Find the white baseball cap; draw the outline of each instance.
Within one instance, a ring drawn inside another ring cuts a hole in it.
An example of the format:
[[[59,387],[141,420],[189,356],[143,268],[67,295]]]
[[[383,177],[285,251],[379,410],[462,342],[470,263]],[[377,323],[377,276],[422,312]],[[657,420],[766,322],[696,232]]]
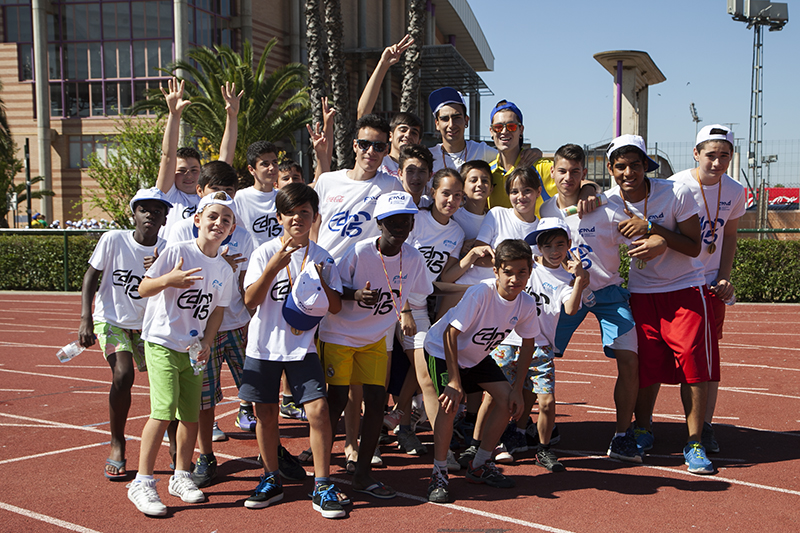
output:
[[[215,191],[204,196],[197,205],[197,214],[201,213],[205,207],[214,204],[222,205],[228,207],[233,213],[235,221],[236,217],[236,211],[233,199],[224,191]]]
[[[313,262],[308,262],[294,281],[291,292],[287,296],[282,307],[282,315],[289,325],[297,330],[306,331],[314,329],[329,310],[329,302],[315,265]]]
[[[554,230],[563,230],[571,240],[571,232],[565,221],[561,218],[557,217],[545,217],[540,219],[536,229],[525,237],[525,241],[532,247],[537,246],[537,240],[540,235],[546,232]]]
[[[172,204],[166,200],[164,193],[158,187],[147,188],[139,189],[129,203],[130,208],[133,213],[135,211],[134,207],[136,202],[148,200],[156,200],[161,202],[166,205],[168,209],[172,208]]]
[[[607,157],[610,162],[610,155],[617,149],[627,146],[633,146],[639,149],[645,156],[647,158],[648,164],[647,172],[651,172],[659,168],[659,164],[649,157],[647,154],[646,146],[643,138],[637,135],[625,134],[614,139],[609,146],[607,150]]]
[[[378,197],[374,211],[374,216],[377,220],[381,220],[390,216],[401,214],[416,214],[418,209],[411,195],[404,191],[393,191],[395,192],[385,193]]]
[[[718,124],[714,124],[712,125],[704,126],[697,134],[695,147],[703,142],[713,140],[719,140],[726,141],[733,145],[734,139],[733,132],[728,127]]]

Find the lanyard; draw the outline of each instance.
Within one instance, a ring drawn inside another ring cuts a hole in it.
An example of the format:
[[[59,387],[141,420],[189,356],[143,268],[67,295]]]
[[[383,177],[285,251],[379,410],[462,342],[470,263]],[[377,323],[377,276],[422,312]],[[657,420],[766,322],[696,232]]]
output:
[[[310,244],[305,247],[306,248],[303,260],[298,275],[303,271],[307,259],[308,251]],[[292,276],[290,269],[290,264],[285,267],[290,285],[290,291],[293,286]],[[285,243],[284,238],[282,237],[280,242]]]
[[[398,321],[401,319],[399,307],[392,290],[392,286],[386,267],[383,256],[380,250],[380,236],[378,239],[378,252],[383,268],[389,291],[397,317]],[[400,283],[399,298],[402,303],[402,291],[403,287],[402,268],[402,258],[403,252],[401,246],[400,255],[400,270],[399,277]]]
[[[696,171],[695,179],[696,179],[701,191],[707,216],[711,229],[711,243],[707,246],[708,253],[713,255],[716,249],[715,239],[716,225],[719,214],[719,208],[721,197],[722,180],[720,179],[719,183],[718,198],[715,217],[711,220],[710,214],[702,183],[699,177],[699,172]]]
[[[448,153],[445,149],[444,145],[442,143],[441,149],[443,160],[443,162],[444,168],[448,168],[447,165],[447,161],[446,156]],[[467,161],[465,158],[466,153],[468,149],[468,145],[466,143],[465,145],[465,149],[461,151],[461,155],[459,156],[462,161]]]
[[[647,206],[649,195],[650,190],[650,186],[649,179],[645,177],[646,193],[644,203],[644,210],[643,217],[646,223],[647,221]],[[646,266],[646,261],[640,259],[636,259],[636,265],[638,269],[644,269]],[[628,203],[628,201],[625,197],[625,194],[620,187],[620,193],[622,197],[624,202]],[[632,210],[632,205],[630,207]]]

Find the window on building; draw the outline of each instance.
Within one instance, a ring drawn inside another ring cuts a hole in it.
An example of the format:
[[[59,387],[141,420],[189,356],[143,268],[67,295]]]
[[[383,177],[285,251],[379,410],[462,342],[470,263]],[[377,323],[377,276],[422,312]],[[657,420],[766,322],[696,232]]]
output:
[[[116,148],[113,141],[113,138],[105,135],[98,136],[86,135],[73,135],[69,137],[69,168],[87,168],[90,162],[89,157],[92,153],[96,154],[99,159],[102,163],[106,162],[108,155],[116,153]]]

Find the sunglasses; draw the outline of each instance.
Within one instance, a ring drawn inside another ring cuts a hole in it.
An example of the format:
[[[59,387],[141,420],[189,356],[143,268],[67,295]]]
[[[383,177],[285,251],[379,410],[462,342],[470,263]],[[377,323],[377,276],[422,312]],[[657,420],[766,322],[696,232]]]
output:
[[[371,141],[363,139],[356,139],[356,145],[361,151],[366,153],[371,146],[374,151],[380,153],[386,151],[388,144],[387,142],[383,142]]]
[[[508,123],[498,123],[490,125],[490,129],[496,133],[501,133],[504,127],[510,132],[515,132],[519,128],[520,124],[513,122]]]

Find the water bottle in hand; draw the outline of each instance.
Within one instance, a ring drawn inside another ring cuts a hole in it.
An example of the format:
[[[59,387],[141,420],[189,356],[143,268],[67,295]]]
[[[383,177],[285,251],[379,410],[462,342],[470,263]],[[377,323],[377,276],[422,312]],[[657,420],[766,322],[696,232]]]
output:
[[[197,336],[198,332],[193,330],[192,332],[193,341],[188,350],[190,361],[194,374],[195,375],[199,375],[204,370],[206,363],[198,360],[199,355],[202,348],[200,340]]]
[[[582,294],[582,302],[583,306],[588,307],[593,307],[596,303],[596,298],[593,292],[587,287]]]
[[[86,348],[80,345],[79,341],[73,341],[65,346],[58,350],[57,355],[58,358],[61,363],[67,362],[84,351]]]

